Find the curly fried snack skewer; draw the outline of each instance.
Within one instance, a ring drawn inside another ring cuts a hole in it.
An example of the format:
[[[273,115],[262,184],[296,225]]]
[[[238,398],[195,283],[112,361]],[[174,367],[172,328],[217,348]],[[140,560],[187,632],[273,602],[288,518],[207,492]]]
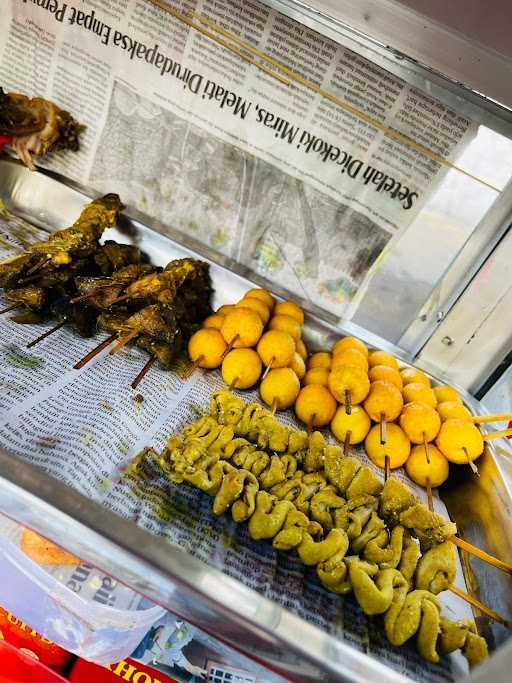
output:
[[[260,489],[258,479],[250,470],[238,469],[219,456],[232,439],[232,429],[222,427],[214,434],[202,424],[202,437],[191,429],[182,437],[171,437],[160,459],[163,468],[175,482],[187,482],[212,496],[214,514],[222,514],[230,509],[233,519],[238,522],[248,521],[249,534],[256,540],[272,539],[273,548],[283,551],[295,549],[305,565],[316,567],[319,578],[325,587],[337,593],[345,593],[352,589],[357,600],[366,614],[385,614],[385,632],[393,642],[405,642],[416,635],[419,652],[430,661],[438,662],[441,654],[461,647],[472,665],[484,658],[487,652],[485,640],[471,632],[467,623],[446,621],[441,622],[440,609],[434,594],[422,588],[410,591],[410,581],[398,568],[383,567],[356,556],[346,556],[351,544],[347,532],[340,528],[332,528],[324,538],[321,524],[312,520],[288,500],[279,500],[268,492]],[[198,439],[205,438],[210,442],[206,453],[198,451]]]

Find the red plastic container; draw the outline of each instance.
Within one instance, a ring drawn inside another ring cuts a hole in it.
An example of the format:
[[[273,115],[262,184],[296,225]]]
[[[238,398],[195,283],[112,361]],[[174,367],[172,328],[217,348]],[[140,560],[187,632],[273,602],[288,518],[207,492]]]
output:
[[[14,647],[5,641],[0,640],[0,683],[25,683],[29,682],[36,683],[67,683],[67,680],[37,660]]]

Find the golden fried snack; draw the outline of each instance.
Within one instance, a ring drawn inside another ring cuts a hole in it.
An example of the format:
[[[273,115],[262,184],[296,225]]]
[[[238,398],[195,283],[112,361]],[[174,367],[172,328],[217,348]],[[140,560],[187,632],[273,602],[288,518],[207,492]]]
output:
[[[304,325],[304,312],[302,308],[292,301],[285,301],[276,304],[273,312],[275,316],[280,315],[286,315],[291,317],[295,319],[300,325]]]
[[[332,354],[335,355],[339,352],[350,348],[359,350],[362,354],[363,353],[367,358],[369,353],[368,349],[364,343],[360,340],[354,337],[349,336],[338,340],[333,346],[332,350]]]
[[[435,395],[438,402],[439,403],[450,401],[454,401],[462,403],[462,400],[456,389],[450,386],[440,386],[433,389]]]
[[[309,370],[317,368],[321,368],[330,369],[331,365],[331,357],[330,353],[326,352],[316,352],[307,358],[306,365],[307,369]]]
[[[210,329],[208,328],[219,330],[221,329],[225,316],[220,314],[216,313],[209,316],[203,321],[202,326],[203,328]]]
[[[396,369],[383,365],[377,365],[369,369],[369,376],[370,382],[378,381],[380,380],[392,383],[402,392],[403,386],[403,382],[400,373]]]
[[[222,362],[222,376],[227,385],[239,389],[246,389],[250,388],[256,384],[260,377],[262,369],[262,364],[259,355],[252,349],[234,349],[227,354]]]
[[[404,386],[408,384],[415,383],[419,383],[423,384],[428,387],[432,386],[431,385],[430,380],[426,374],[419,370],[415,368],[405,368],[400,371],[400,373]]]
[[[484,447],[484,442],[481,434],[477,427],[469,421],[464,419],[447,419],[442,425],[436,440],[436,445],[449,461],[458,464],[466,464],[470,461],[474,461],[483,453]]]
[[[438,487],[448,478],[449,472],[449,465],[448,461],[441,451],[435,446],[431,444],[428,446],[429,462],[427,462],[424,446],[417,445],[412,448],[409,456],[405,464],[405,468],[408,475],[416,484],[426,488],[427,484],[434,488]]]
[[[301,325],[296,319],[288,315],[281,314],[273,316],[270,322],[269,327],[270,330],[278,330],[289,334],[297,342],[301,337]]]
[[[443,422],[449,419],[464,419],[471,420],[472,416],[471,412],[459,401],[443,401],[437,405],[437,410],[442,422]]]
[[[353,348],[349,348],[338,352],[332,358],[331,368],[333,368],[344,365],[351,365],[361,367],[366,372],[368,372],[368,361],[366,356],[358,350]]]
[[[267,324],[270,318],[270,311],[268,307],[262,300],[252,297],[243,298],[243,299],[235,305],[235,308],[247,308],[252,310],[258,314],[264,326]]]
[[[349,444],[353,445],[361,443],[366,438],[371,426],[371,422],[369,417],[364,409],[360,405],[352,406],[351,414],[347,414],[344,407],[340,406],[337,410],[331,423],[331,430],[335,437],[343,443],[348,432],[350,431],[350,435]]]
[[[267,305],[268,308],[272,311],[274,304],[274,299],[270,293],[266,289],[260,288],[254,288],[249,290],[245,293],[244,298],[256,298],[260,300]]]
[[[299,420],[312,427],[324,427],[329,424],[332,420],[336,411],[336,401],[328,389],[322,385],[316,384],[311,384],[302,388],[296,399],[294,409]]]
[[[364,402],[364,408],[371,419],[376,422],[380,422],[383,418],[387,423],[397,419],[401,412],[403,407],[403,401],[401,392],[394,384],[380,380],[370,384],[370,390],[367,397]]]
[[[216,444],[211,442],[209,451],[199,447],[199,459],[193,458],[193,466],[185,454],[191,446],[175,436],[169,442],[160,460],[162,467],[177,484],[186,481],[214,497],[213,508],[215,514],[221,514],[231,508],[232,519],[237,522],[248,521],[249,533],[254,540],[271,539],[274,548],[285,552],[295,548],[304,565],[315,566],[321,583],[332,592],[344,594],[352,590],[363,611],[368,614],[385,614],[385,632],[394,645],[402,644],[417,633],[418,650],[428,661],[439,662],[438,641],[443,643],[442,652],[450,652],[460,647],[471,662],[476,663],[487,655],[485,640],[475,636],[471,641],[469,625],[441,619],[435,593],[447,589],[456,572],[454,552],[442,542],[426,551],[418,562],[417,547],[403,526],[395,525],[389,535],[384,523],[374,511],[374,497],[357,495],[354,499],[343,499],[332,491],[339,479],[347,479],[341,470],[347,467],[352,472],[350,489],[363,469],[354,458],[341,458],[332,452],[329,458],[329,480],[332,486],[327,488],[322,477],[320,487],[315,487],[307,513],[302,512],[294,498],[274,496],[283,486],[272,486],[269,491],[259,489],[260,477],[245,469],[236,469],[211,451]],[[396,507],[396,493],[403,485],[390,489],[383,507]],[[428,524],[435,524],[438,516],[427,511]],[[406,502],[414,508],[420,508],[409,495]],[[235,452],[250,446],[246,443],[235,445]],[[247,450],[241,460],[248,462],[251,458],[251,452]],[[355,553],[362,553],[363,557],[346,555],[349,548]],[[415,570],[417,587],[411,591]],[[286,486],[293,496],[298,488]],[[226,457],[233,462],[233,456],[224,451]]]
[[[370,390],[370,384],[367,373],[361,367],[347,365],[345,366],[339,366],[330,372],[328,379],[328,385],[329,389],[338,402],[344,403],[346,399],[346,392],[350,392],[350,401],[352,405],[356,405],[364,401]]]
[[[259,315],[251,309],[235,307],[232,311],[228,312],[224,320],[221,328],[221,332],[226,342],[236,348],[247,348],[256,345],[262,335],[263,329],[263,324]]]
[[[188,351],[190,359],[195,363],[197,367],[212,369],[219,367],[222,363],[223,355],[227,347],[224,337],[218,330],[210,328],[206,329],[204,328],[199,330],[191,336],[188,345]]]
[[[301,339],[300,339],[295,341],[296,346],[296,350],[305,362],[308,357],[308,351],[306,346],[303,340]]]
[[[325,368],[321,367],[317,367],[311,369],[306,372],[302,380],[303,387],[312,384],[316,384],[321,385],[327,387],[328,385],[329,370]]]
[[[425,385],[424,383],[410,383],[405,385],[402,392],[405,403],[417,402],[424,403],[434,408],[437,406],[437,400],[433,390]]]
[[[274,368],[287,367],[292,362],[295,351],[295,344],[293,338],[285,332],[277,330],[271,330],[264,333],[258,343],[257,348],[258,353],[263,362],[267,366],[271,365]]]
[[[293,405],[300,391],[300,383],[297,376],[291,368],[278,368],[270,370],[267,375],[262,381],[259,389],[262,400],[269,406],[276,406],[276,410],[285,410]]]
[[[219,315],[225,316],[229,313],[233,311],[236,307],[234,304],[225,304],[221,306],[220,306],[218,310],[215,313]]]
[[[41,536],[30,529],[24,528],[22,534],[20,545],[20,549],[31,559],[38,564],[55,565],[76,565],[80,564],[81,560],[61,548],[47,539]]]
[[[368,359],[370,367],[381,365],[389,366],[397,370],[399,369],[398,363],[395,357],[388,353],[383,351],[375,351],[370,353]]]
[[[300,355],[296,351],[293,356],[292,360],[289,366],[295,373],[299,379],[299,381],[303,379],[306,373],[306,367],[304,361]]]
[[[383,469],[385,468],[385,456],[388,456],[390,469],[394,469],[403,465],[407,460],[409,456],[411,448],[410,442],[403,430],[396,423],[389,423],[387,426],[387,439],[385,444],[381,444],[380,435],[380,425],[374,425],[370,430],[365,441],[365,449],[368,456],[374,464]]]
[[[441,425],[441,420],[439,415],[436,410],[427,404],[417,402],[413,402],[405,405],[400,418],[400,425],[403,430],[411,442],[415,444],[421,444],[425,441],[430,442],[434,440],[438,433]]]

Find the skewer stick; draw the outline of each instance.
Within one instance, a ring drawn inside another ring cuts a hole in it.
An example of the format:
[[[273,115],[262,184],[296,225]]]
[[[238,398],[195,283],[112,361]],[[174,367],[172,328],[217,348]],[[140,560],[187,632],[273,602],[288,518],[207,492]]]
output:
[[[181,379],[184,380],[188,379],[193,373],[196,369],[200,367],[200,365],[204,358],[204,354],[201,354],[187,369],[181,376]]]
[[[239,334],[236,334],[231,340],[228,345],[223,354],[222,355],[222,359],[224,359],[228,353],[232,350],[234,345],[240,336]]]
[[[38,271],[46,265],[52,258],[51,256],[48,256],[43,258],[43,259],[39,261],[32,267],[27,271],[25,275],[28,276]]]
[[[497,568],[511,575],[512,575],[512,565],[496,558],[474,545],[457,536],[451,536],[449,540],[463,550]]]
[[[345,390],[344,395],[344,399],[345,411],[347,415],[350,415],[351,413],[352,408],[351,403],[351,391],[349,390]]]
[[[117,335],[114,333],[95,347],[89,352],[72,367],[75,369],[80,369],[88,363],[97,355],[107,347],[110,343],[116,339]]]
[[[502,421],[512,421],[512,413],[502,413],[498,414],[484,416],[474,416],[471,418],[473,423],[477,424],[490,423]]]
[[[472,471],[475,475],[479,476],[479,472],[477,467],[471,459],[467,450],[466,447],[462,447],[462,449],[467,457],[468,463]],[[512,434],[512,429],[511,432]]]
[[[111,306],[120,302],[128,299],[132,297],[131,296],[130,294],[125,294],[113,300],[110,305]]]
[[[228,389],[231,391],[235,388],[239,378],[238,376],[235,376],[229,385]]]
[[[431,512],[434,512],[433,499],[432,490],[429,477],[427,477],[426,480],[426,485],[427,497],[428,507]]]
[[[512,622],[508,621],[499,614],[482,603],[477,599],[471,595],[463,591],[454,585],[449,585],[448,590],[479,610],[488,617],[508,628],[512,628]]]
[[[384,479],[385,483],[386,483],[390,475],[390,457],[387,455],[385,455],[385,459],[384,457],[385,463]]]
[[[153,355],[149,359],[135,378],[131,384],[132,389],[136,389],[144,377],[152,366],[156,361],[157,357]]]
[[[307,425],[307,434],[309,435],[312,433],[315,419],[316,417],[316,413],[313,413],[308,420]]]
[[[70,299],[70,304],[74,304],[92,297],[100,293],[104,289],[111,287],[119,287],[120,283],[115,282],[107,284],[99,285],[95,288],[86,293]]]
[[[27,348],[31,348],[52,334],[57,331],[68,323],[67,318],[49,330],[30,342],[26,346]]]
[[[272,414],[276,415],[275,414],[278,408],[279,403],[279,399],[276,395],[273,400],[271,408]]]
[[[508,429],[507,429],[496,431],[486,434],[483,435],[483,439],[484,441],[488,441],[500,438],[512,436],[512,428]]]
[[[349,451],[351,435],[351,430],[347,430],[344,441],[343,452],[343,456],[346,457],[349,455]]]
[[[109,355],[113,355],[121,349],[126,345],[133,339],[140,334],[141,331],[140,328],[134,328],[132,331],[120,338],[118,340],[112,349],[110,350]]]
[[[387,444],[386,443],[387,439],[387,435],[386,424],[384,417],[384,413],[381,413],[380,422],[380,441],[381,445]]]
[[[21,304],[17,303],[12,305],[11,305],[1,310],[0,311],[0,315],[7,313],[21,306]]]
[[[261,381],[264,379],[272,368],[273,363],[275,362],[275,358],[273,357],[272,357],[262,376]]]
[[[422,435],[423,437],[423,443],[425,454],[427,464],[430,465],[430,460],[428,443],[426,439],[426,434],[424,431]]]

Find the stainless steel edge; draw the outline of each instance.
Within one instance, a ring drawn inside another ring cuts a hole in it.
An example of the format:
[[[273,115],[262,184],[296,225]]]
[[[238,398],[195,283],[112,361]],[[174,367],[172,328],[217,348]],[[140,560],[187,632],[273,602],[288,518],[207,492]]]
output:
[[[451,31],[413,10],[388,0],[366,0],[356,3],[349,0],[262,0],[263,3],[335,41],[355,50],[375,63],[450,106],[455,107],[471,118],[507,136],[511,136],[512,117],[510,93],[505,84],[509,82],[512,69],[512,61],[489,49],[483,48],[456,31]],[[478,83],[474,78],[478,74]]]
[[[52,539],[192,622],[279,671],[294,681],[331,680],[404,680],[386,667],[375,669],[376,663],[238,583],[181,552],[46,476],[40,471],[4,453],[0,458],[0,510]],[[468,468],[457,468],[460,476],[447,493],[448,508],[454,521],[462,523],[463,535],[476,544],[505,559],[512,560],[510,517],[512,494],[512,458],[503,454],[498,450],[489,451],[484,461],[486,477],[475,478]],[[42,173],[33,173],[16,163],[0,160],[0,197],[10,206],[29,220],[49,229],[65,226],[75,219],[84,202],[93,194]],[[153,257],[163,260],[187,254],[201,256],[210,262],[218,303],[232,300],[254,282],[230,270],[227,260],[203,248],[183,247],[181,234],[134,211],[129,227],[131,238],[150,250]],[[325,348],[342,333],[357,334],[371,346],[394,353],[405,364],[412,364],[410,355],[353,324],[335,324],[319,319],[313,310],[306,317],[306,335],[316,348]],[[480,562],[471,562],[466,575],[474,578],[472,586],[477,594],[480,586],[489,605],[499,610],[510,598],[510,580]],[[479,403],[464,391],[464,399],[473,412],[483,412]],[[424,363],[414,363],[435,378],[450,381]],[[492,627],[493,637],[497,643],[505,639],[502,627]],[[479,505],[461,505],[469,494]],[[114,237],[128,241],[127,235],[119,232]],[[327,679],[313,677],[324,670]],[[193,583],[188,567],[195,567]],[[468,526],[467,510],[472,515]],[[248,596],[246,604],[239,596]]]
[[[512,225],[512,180],[510,180],[482,219],[472,232],[465,244],[453,261],[450,267],[418,313],[417,317],[399,340],[399,345],[414,355],[420,352],[446,318],[449,312]],[[441,358],[438,367],[443,367]]]
[[[371,679],[385,683],[405,683],[408,679],[339,640],[330,636],[233,579],[115,514],[47,475],[34,466],[23,462],[0,449],[0,512],[44,535],[83,559],[113,576],[131,588],[296,683],[322,681],[364,683]]]

